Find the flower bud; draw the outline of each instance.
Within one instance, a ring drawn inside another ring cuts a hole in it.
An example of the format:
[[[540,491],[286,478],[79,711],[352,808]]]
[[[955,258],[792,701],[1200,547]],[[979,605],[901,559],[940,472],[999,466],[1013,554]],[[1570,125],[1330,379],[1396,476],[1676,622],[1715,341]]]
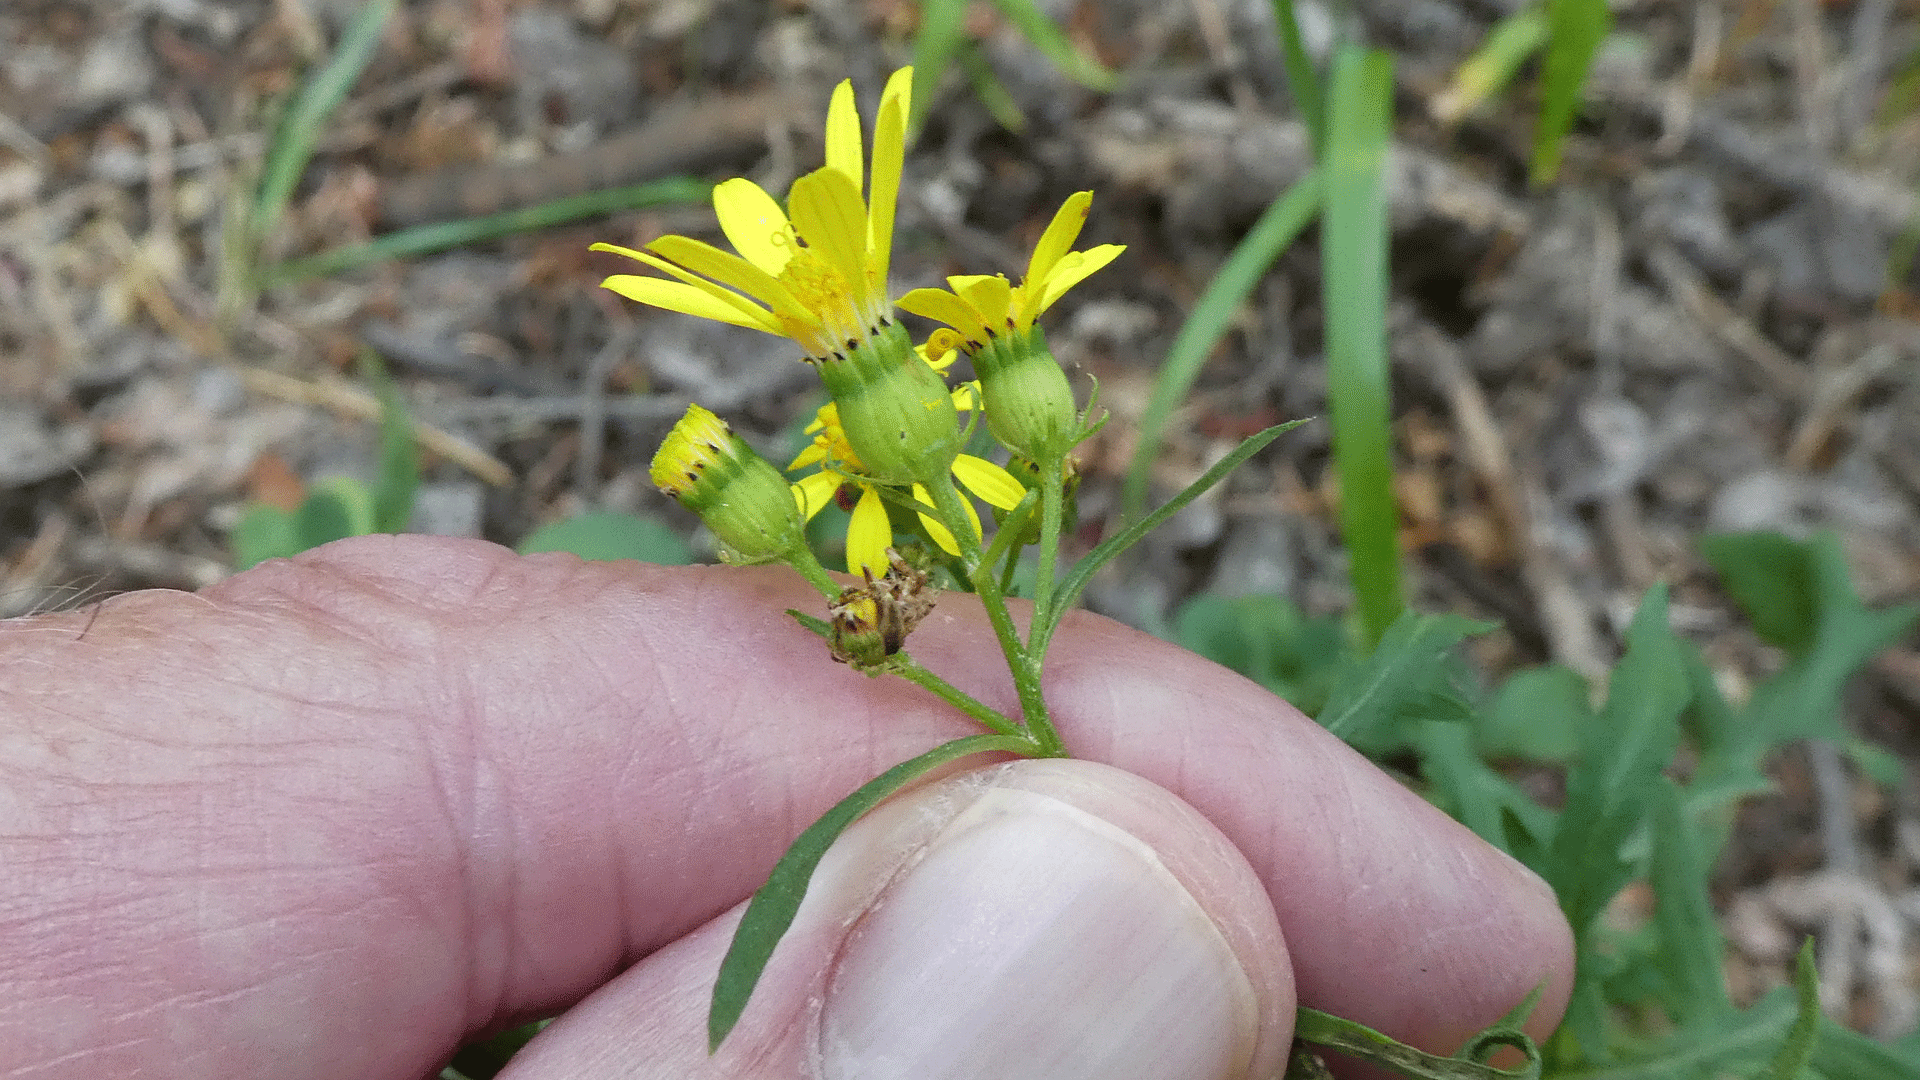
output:
[[[833,398],[847,442],[857,456],[866,475],[886,484],[929,483],[948,472],[962,445],[962,432],[950,392],[941,376],[916,353],[904,328],[896,322],[886,325],[863,342],[818,363],[822,379]]]
[[[783,477],[712,412],[692,404],[669,433],[651,463],[650,476],[659,489],[696,513],[732,552],[749,562],[779,561],[804,544],[804,521],[792,492]]]
[[[1081,439],[1080,424],[1071,387],[1062,368],[1047,348],[1043,332],[1037,326],[990,337],[971,354],[979,380],[988,428],[996,439],[1017,455],[1042,463],[1058,461]]]

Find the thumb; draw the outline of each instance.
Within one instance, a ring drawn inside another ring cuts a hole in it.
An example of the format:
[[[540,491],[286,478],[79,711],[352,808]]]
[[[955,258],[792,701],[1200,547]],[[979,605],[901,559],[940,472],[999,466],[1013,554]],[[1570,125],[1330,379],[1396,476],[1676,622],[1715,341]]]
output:
[[[716,1055],[706,1055],[705,1015],[715,973],[740,916],[739,908],[650,956],[568,1012],[526,1047],[502,1076],[517,1079],[643,1077],[972,1080],[1068,1080],[1136,1076],[1222,1080],[1279,1075],[1290,1042],[1295,996],[1286,949],[1263,883],[1221,833],[1172,793],[1126,772],[1082,760],[1016,761],[931,782],[885,804],[849,829],[823,859],[791,930],[775,953],[740,1022]]]

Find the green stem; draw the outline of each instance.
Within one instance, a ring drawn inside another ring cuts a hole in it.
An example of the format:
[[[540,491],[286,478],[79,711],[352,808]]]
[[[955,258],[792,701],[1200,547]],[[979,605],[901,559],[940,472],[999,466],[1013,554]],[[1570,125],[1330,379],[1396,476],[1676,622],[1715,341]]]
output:
[[[830,601],[837,598],[842,590],[806,545],[801,544],[788,557],[787,562]]]
[[[1042,486],[1041,518],[1033,620],[1029,629],[1027,647],[1037,666],[1043,660],[1055,618],[1054,580],[1064,508],[1064,455],[1055,461],[1039,463]]]
[[[888,670],[926,689],[996,733],[1033,741],[1038,749],[1038,741],[1010,718],[965,693],[919,663],[915,658],[903,651],[890,658]]]
[[[1008,611],[992,567],[984,562],[979,537],[974,534],[967,510],[949,475],[943,474],[926,483],[939,517],[958,542],[973,584],[1001,646],[1020,700],[1025,727],[1043,756],[1063,756],[1064,748],[1050,721],[1041,690],[1040,671],[1024,647]]]

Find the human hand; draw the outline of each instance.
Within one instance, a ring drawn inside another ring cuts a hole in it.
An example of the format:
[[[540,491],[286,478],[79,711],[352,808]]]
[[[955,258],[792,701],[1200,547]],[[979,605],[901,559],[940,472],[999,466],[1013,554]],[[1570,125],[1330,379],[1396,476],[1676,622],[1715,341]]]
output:
[[[396,1080],[430,1075],[463,1039],[567,1008],[512,1064],[511,1077],[1268,1077],[1283,1060],[1298,1000],[1444,1053],[1548,981],[1529,1030],[1542,1037],[1565,1005],[1572,942],[1547,887],[1260,688],[1191,655],[1092,615],[1072,617],[1049,655],[1047,696],[1075,761],[1031,761],[939,781],[882,808],[841,839],[730,1041],[709,1059],[703,1031],[707,996],[743,901],[799,830],[875,772],[972,727],[915,687],[851,672],[781,613],[818,597],[784,569],[653,568],[511,554],[486,544],[416,537],[367,537],[267,565],[197,594],[130,593],[91,610],[0,623],[0,1077],[46,1079],[121,1075]],[[1011,706],[1003,662],[976,604],[947,596],[912,641],[921,659],[991,705]]]

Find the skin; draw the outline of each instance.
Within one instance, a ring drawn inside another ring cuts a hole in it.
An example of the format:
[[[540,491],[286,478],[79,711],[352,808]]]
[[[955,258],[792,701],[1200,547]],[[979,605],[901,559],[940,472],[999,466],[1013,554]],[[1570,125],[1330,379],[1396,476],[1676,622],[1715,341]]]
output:
[[[805,1004],[844,945],[845,918],[816,922],[777,960],[742,1023],[741,1048],[704,1055],[704,1002],[739,908],[797,832],[866,778],[972,727],[915,687],[836,666],[783,609],[816,610],[820,598],[784,568],[667,568],[515,554],[481,542],[368,536],[260,567],[196,594],[155,591],[116,597],[93,609],[0,622],[0,969],[0,1077],[231,1076],[412,1078],[431,1075],[466,1038],[578,1005],[516,1061],[516,1076],[668,1075],[752,1078],[806,1074]],[[1049,656],[1047,694],[1065,742],[1087,765],[1029,780],[1152,847],[1224,934],[1258,997],[1257,1061],[1284,1056],[1294,998],[1428,1048],[1448,1053],[1545,979],[1546,994],[1528,1029],[1544,1037],[1563,1009],[1573,969],[1571,938],[1546,887],[1254,683],[1098,616],[1072,615]],[[916,657],[991,704],[1011,712],[1014,698],[985,619],[969,596],[947,595],[910,641]],[[880,820],[834,854],[836,881],[883,878],[904,856]]]

